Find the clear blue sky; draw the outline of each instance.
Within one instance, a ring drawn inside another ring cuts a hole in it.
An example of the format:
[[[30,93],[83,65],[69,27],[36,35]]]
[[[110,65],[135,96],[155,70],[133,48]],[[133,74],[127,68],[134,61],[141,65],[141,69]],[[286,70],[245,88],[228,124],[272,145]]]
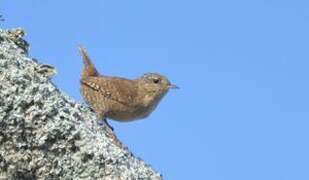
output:
[[[111,122],[121,140],[127,144],[132,151],[162,173],[167,180],[193,179],[210,180],[309,180],[309,87],[308,83],[309,71],[309,1],[265,0],[246,1],[242,0],[191,0],[121,1],[94,0],[90,1],[62,0],[45,1],[37,0],[0,0],[0,12],[6,19],[0,26],[6,28],[21,26],[27,30],[28,34],[26,38],[31,44],[30,56],[57,67],[59,73],[53,80],[63,91],[78,101],[83,102],[79,92],[79,80],[82,64],[77,49],[77,44],[83,44],[88,50],[97,67],[103,73],[134,78],[148,71],[160,72],[168,76],[172,82],[180,86],[180,90],[171,91],[153,114],[144,121],[125,123]]]

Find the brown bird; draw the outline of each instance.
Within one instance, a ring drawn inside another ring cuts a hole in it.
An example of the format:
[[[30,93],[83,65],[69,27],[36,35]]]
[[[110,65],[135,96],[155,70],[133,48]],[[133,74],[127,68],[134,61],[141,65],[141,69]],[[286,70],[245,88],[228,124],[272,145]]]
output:
[[[178,87],[170,83],[170,81],[164,76],[157,73],[147,73],[136,79],[132,80],[124,78],[100,75],[96,69],[86,51],[83,47],[79,47],[84,63],[84,67],[81,79],[81,92],[85,100],[93,109],[96,113],[99,119],[103,119],[105,124],[112,129],[107,123],[106,118],[109,118],[117,121],[124,122],[136,120],[145,118],[151,114],[157,106],[160,101],[169,90],[170,89],[174,89]]]

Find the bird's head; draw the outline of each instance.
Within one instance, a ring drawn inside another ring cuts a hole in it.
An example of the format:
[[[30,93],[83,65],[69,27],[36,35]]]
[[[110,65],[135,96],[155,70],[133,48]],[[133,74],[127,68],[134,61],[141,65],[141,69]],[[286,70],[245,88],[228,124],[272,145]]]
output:
[[[148,93],[153,95],[154,96],[164,95],[164,94],[168,92],[169,89],[177,89],[179,88],[175,85],[171,84],[171,82],[164,76],[160,74],[156,73],[147,73],[142,76],[141,76],[139,80],[140,82],[140,86],[144,86],[141,88]]]

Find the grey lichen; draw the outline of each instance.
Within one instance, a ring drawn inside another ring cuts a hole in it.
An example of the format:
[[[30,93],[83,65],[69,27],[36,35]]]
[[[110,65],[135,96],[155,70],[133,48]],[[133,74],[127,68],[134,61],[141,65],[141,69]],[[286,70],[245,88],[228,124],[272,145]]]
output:
[[[28,43],[22,39],[24,32],[21,28],[12,30],[0,30],[0,179],[119,179],[162,179],[161,175],[155,171],[141,160],[135,157],[126,149],[120,148],[113,144],[113,140],[109,138],[103,128],[98,126],[95,114],[88,108],[62,93],[50,80],[51,76],[56,72],[54,67],[48,65],[40,64],[27,56],[28,52]]]

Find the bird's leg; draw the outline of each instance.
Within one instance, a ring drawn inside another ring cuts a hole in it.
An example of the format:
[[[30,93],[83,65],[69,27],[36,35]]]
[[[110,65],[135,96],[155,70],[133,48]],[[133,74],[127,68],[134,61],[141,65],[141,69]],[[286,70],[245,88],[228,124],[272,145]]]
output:
[[[114,129],[107,121],[107,119],[104,115],[100,114],[98,116],[99,121],[98,119],[98,124],[101,126],[106,127],[113,132],[114,130]]]
[[[98,120],[97,121],[100,126],[106,127],[113,132],[114,130],[114,129],[107,121],[107,119],[104,112],[100,112],[98,111],[94,108],[90,107],[95,113],[96,111],[97,117]]]
[[[106,118],[104,118],[103,121],[104,126],[108,127],[111,131],[114,131],[114,128],[108,123]]]

